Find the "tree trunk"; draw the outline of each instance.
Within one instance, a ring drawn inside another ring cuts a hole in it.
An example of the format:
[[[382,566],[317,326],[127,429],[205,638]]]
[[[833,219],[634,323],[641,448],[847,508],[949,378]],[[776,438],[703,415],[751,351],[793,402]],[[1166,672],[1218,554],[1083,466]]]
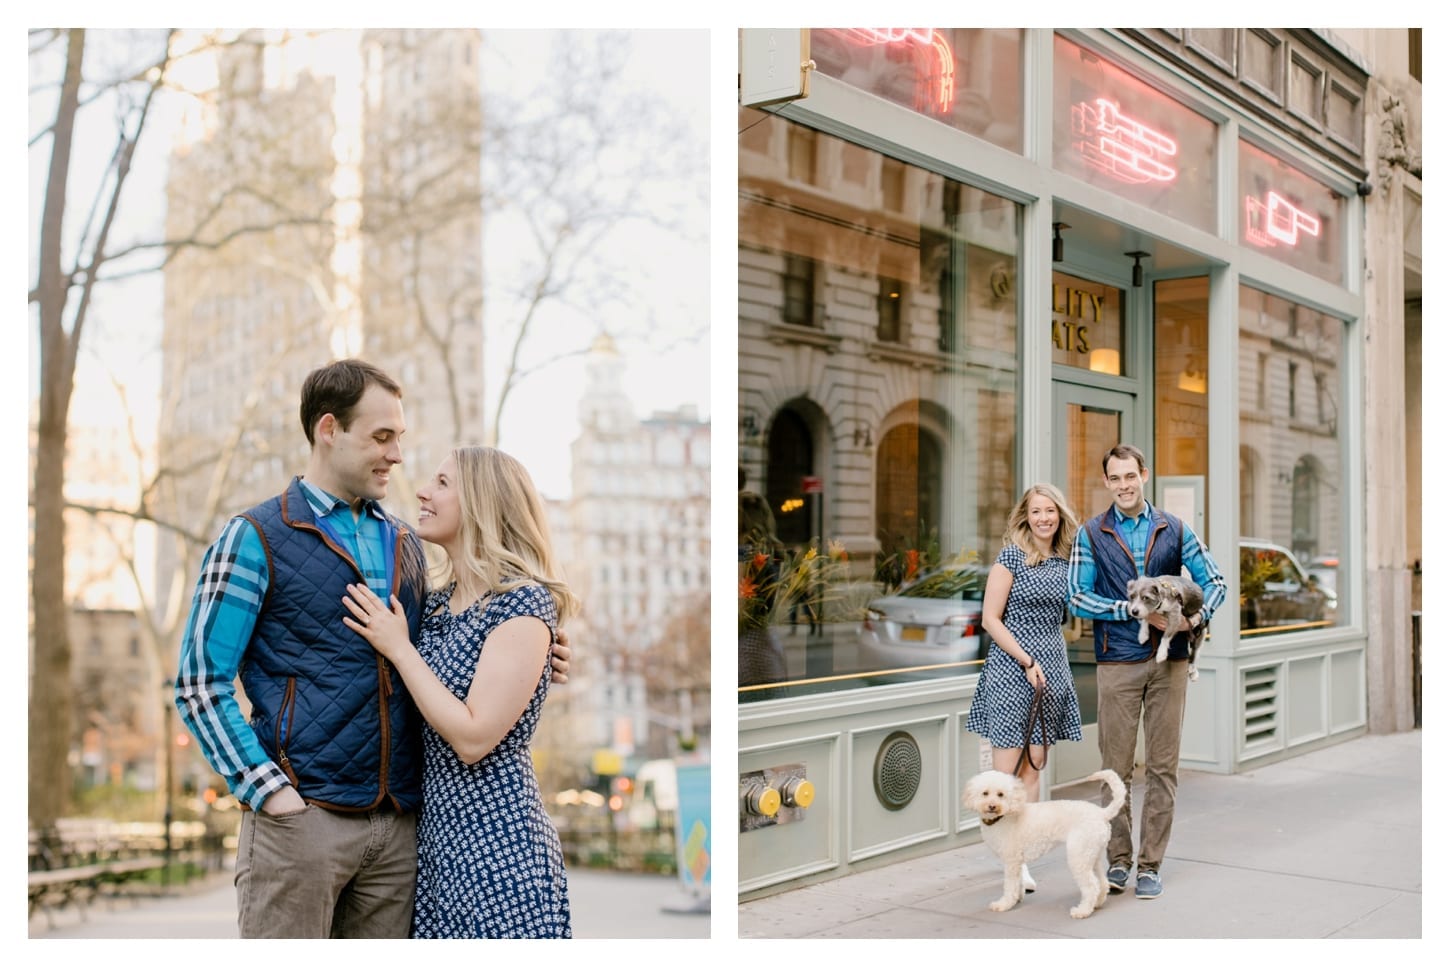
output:
[[[38,303],[41,351],[40,392],[33,499],[34,506],[32,596],[34,658],[29,707],[29,817],[32,825],[45,830],[64,814],[70,799],[69,757],[72,720],[71,650],[68,636],[65,581],[64,467],[67,445],[67,416],[73,388],[75,351],[64,325],[70,278],[62,268],[61,247],[72,139],[78,105],[85,31],[69,30],[66,71],[58,104],[41,231],[36,299]]]

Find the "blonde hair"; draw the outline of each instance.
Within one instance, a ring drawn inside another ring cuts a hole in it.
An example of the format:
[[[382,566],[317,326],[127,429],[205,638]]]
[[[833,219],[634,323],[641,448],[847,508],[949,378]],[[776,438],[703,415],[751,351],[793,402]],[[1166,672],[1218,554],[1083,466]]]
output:
[[[1033,538],[1028,518],[1028,506],[1032,496],[1045,496],[1054,502],[1059,515],[1059,525],[1052,544],[1052,556],[1059,556],[1070,560],[1072,548],[1079,525],[1077,518],[1067,504],[1066,499],[1059,489],[1049,483],[1037,483],[1028,487],[1009,517],[1008,525],[1003,537],[1004,544],[1014,544],[1025,552],[1027,565],[1040,564],[1045,558]]]
[[[468,446],[455,448],[451,454],[456,465],[463,558],[470,575],[464,576],[454,573],[451,560],[443,559],[435,586],[443,587],[457,579],[474,578],[488,593],[501,593],[533,582],[544,586],[555,599],[559,622],[579,612],[580,602],[569,589],[553,553],[544,506],[528,472],[517,459],[492,447]]]

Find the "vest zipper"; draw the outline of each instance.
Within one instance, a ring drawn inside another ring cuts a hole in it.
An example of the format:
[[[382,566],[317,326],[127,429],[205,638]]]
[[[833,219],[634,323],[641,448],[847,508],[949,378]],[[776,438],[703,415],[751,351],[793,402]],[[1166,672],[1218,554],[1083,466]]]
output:
[[[300,792],[299,781],[285,750],[290,739],[290,728],[295,710],[295,698],[296,676],[289,676],[284,696],[281,713],[278,718],[276,729],[276,743],[278,750],[279,764],[295,788]]]

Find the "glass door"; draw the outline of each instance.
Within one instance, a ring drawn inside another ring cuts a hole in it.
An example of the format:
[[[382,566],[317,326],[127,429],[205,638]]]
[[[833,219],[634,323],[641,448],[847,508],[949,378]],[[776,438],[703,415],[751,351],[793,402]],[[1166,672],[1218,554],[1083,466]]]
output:
[[[1114,444],[1137,440],[1133,416],[1136,400],[1131,393],[1061,381],[1053,382],[1054,446],[1053,480],[1063,481],[1064,495],[1081,522],[1105,510],[1112,501],[1103,483],[1102,457]],[[1101,768],[1097,737],[1097,697],[1091,621],[1070,616],[1064,629],[1068,654],[1084,725],[1084,739],[1081,743],[1063,742],[1054,748],[1052,784],[1070,783]]]

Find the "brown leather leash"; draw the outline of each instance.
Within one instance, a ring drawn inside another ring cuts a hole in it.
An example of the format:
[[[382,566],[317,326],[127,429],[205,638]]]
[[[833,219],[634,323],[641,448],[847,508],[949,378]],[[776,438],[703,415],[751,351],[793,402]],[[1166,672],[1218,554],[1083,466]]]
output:
[[[1024,741],[1021,753],[1013,771],[1013,775],[1020,775],[1023,770],[1024,761],[1036,771],[1041,771],[1045,768],[1047,744],[1046,718],[1044,710],[1045,694],[1045,684],[1034,684],[1034,695],[1025,724],[1024,733]],[[1044,756],[1041,764],[1033,762],[1030,755],[1031,737],[1034,722],[1038,725],[1044,751]]]

